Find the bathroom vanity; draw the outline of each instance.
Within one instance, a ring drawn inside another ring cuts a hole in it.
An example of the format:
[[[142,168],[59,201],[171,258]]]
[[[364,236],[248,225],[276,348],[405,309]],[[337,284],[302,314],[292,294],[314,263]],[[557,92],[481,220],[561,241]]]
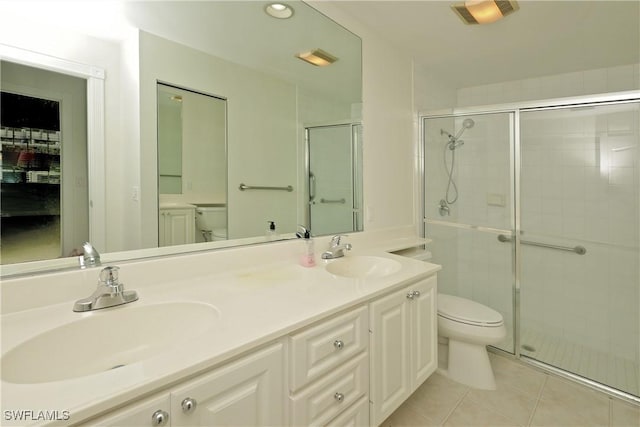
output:
[[[318,260],[315,268],[304,268],[296,264],[297,241],[258,246],[154,259],[119,264],[121,278],[127,289],[137,290],[140,299],[134,303],[86,313],[73,313],[73,301],[93,291],[100,268],[4,280],[2,284],[2,399],[3,425],[230,425],[379,425],[437,368],[436,276],[439,266],[385,253],[382,249],[354,250],[338,260]],[[25,419],[19,420],[20,411],[33,411]],[[46,293],[29,299],[29,290]]]

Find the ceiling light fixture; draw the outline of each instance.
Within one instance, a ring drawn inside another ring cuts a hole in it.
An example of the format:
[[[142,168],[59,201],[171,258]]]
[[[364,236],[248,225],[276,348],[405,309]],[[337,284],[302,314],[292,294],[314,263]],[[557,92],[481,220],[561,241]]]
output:
[[[284,3],[270,3],[265,6],[265,12],[269,15],[275,18],[280,19],[286,19],[292,17],[294,13],[294,9],[290,6]]]
[[[518,10],[519,6],[515,0],[468,0],[463,3],[450,6],[462,20],[466,24],[485,24],[494,22]]]
[[[295,55],[300,59],[309,63],[316,66],[326,66],[330,65],[338,60],[338,58],[321,49],[316,49]]]

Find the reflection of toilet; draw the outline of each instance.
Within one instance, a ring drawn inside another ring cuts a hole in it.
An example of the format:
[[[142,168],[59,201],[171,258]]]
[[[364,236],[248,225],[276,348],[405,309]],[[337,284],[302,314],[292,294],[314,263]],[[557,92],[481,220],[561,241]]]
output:
[[[198,231],[203,237],[205,241],[219,241],[227,239],[227,217],[226,206],[198,206],[196,209],[196,227]]]
[[[464,298],[443,294],[438,294],[438,329],[441,364],[439,372],[456,381],[476,388],[492,390],[496,388],[495,380],[487,352],[486,346],[498,344],[506,337],[506,331],[502,315],[498,312],[479,303]]]

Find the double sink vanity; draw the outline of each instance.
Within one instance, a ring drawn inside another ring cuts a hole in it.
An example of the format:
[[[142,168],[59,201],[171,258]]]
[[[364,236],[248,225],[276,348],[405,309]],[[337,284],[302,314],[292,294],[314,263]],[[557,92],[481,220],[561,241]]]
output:
[[[379,425],[437,368],[436,273],[441,267],[385,252],[401,246],[354,244],[354,250],[335,260],[318,260],[314,268],[304,268],[297,263],[298,241],[285,241],[263,245],[120,263],[120,282],[138,294],[139,300],[111,308],[75,313],[73,302],[92,293],[103,267],[2,280],[2,425],[173,425],[241,425],[246,426]]]

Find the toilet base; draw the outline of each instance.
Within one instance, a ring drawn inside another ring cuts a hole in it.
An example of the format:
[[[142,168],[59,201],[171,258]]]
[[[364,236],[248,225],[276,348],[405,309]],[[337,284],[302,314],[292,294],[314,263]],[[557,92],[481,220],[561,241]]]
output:
[[[495,379],[486,348],[486,346],[457,341],[449,339],[446,343],[439,339],[439,350],[440,362],[437,372],[455,381],[466,385],[475,388],[487,390],[495,390],[496,386]]]

